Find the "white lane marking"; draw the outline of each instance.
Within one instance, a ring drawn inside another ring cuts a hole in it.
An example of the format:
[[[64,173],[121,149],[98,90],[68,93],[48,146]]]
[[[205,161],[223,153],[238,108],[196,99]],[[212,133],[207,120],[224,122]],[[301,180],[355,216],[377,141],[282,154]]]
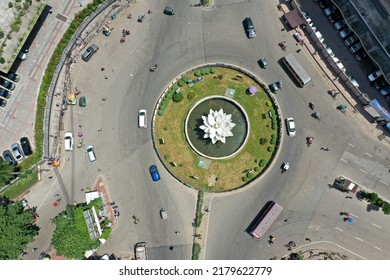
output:
[[[351,147],[355,147],[353,144],[349,143],[347,144],[351,146]]]
[[[363,242],[363,240],[357,237],[355,237],[356,239]]]
[[[370,157],[374,157],[370,154],[369,154],[366,152],[367,153],[364,153]]]
[[[341,159],[342,161],[347,162],[348,162],[348,161],[342,158]]]
[[[368,174],[368,172],[364,171],[366,170],[360,169],[359,170],[366,174]]]
[[[343,230],[337,227],[335,227],[336,229],[342,232],[343,232]]]
[[[382,251],[382,249],[378,247],[375,246],[376,249]]]
[[[378,228],[382,228],[381,227],[377,225],[372,223],[372,225]]]
[[[378,180],[381,182],[386,185],[390,185],[388,183],[382,180]]]
[[[356,217],[357,219],[358,216],[351,213],[350,214],[349,212],[350,216]]]

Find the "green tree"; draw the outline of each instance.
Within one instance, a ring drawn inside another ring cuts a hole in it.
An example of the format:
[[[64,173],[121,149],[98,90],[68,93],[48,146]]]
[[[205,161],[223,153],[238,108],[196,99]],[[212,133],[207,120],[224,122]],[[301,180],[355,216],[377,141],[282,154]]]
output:
[[[9,164],[9,162],[2,160],[0,160],[0,186],[8,184],[15,176],[14,173],[14,166]]]
[[[24,210],[24,209],[21,203],[11,203],[5,206],[1,204],[0,205],[0,260],[16,260],[26,248],[27,244],[31,242],[38,233],[39,227],[33,224],[32,210]]]

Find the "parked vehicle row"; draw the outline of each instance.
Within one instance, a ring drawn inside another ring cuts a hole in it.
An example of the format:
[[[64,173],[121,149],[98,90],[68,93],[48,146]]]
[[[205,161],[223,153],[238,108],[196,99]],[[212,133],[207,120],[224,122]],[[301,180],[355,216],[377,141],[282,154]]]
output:
[[[10,71],[7,75],[1,76],[0,77],[0,107],[5,107],[7,104],[7,100],[5,99],[9,99],[11,97],[11,93],[15,88],[16,87],[15,83],[19,82],[20,76],[14,72]]]
[[[20,139],[20,146],[19,143],[15,143],[11,145],[11,151],[9,150],[5,150],[2,155],[5,161],[6,161],[13,165],[17,165],[19,161],[23,160],[25,156],[30,156],[33,152],[31,144],[28,138],[29,137],[24,137]]]

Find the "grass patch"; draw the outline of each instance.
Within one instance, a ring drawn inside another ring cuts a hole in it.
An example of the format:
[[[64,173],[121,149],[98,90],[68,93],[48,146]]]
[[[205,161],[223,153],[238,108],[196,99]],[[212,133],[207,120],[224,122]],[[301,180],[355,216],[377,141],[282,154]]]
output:
[[[17,198],[20,194],[24,192],[38,181],[38,175],[35,169],[34,169],[32,173],[27,175],[25,178],[19,180],[9,188],[8,189],[4,191],[2,195],[11,199],[13,199]]]
[[[236,188],[251,180],[243,181],[243,176],[246,176],[247,170],[253,168],[253,162],[259,158],[265,159],[269,162],[274,153],[276,142],[260,145],[260,138],[272,140],[272,135],[278,131],[277,122],[269,117],[270,110],[274,117],[276,112],[270,99],[256,82],[249,77],[237,71],[226,68],[213,68],[215,74],[203,75],[203,81],[191,87],[185,85],[180,89],[185,98],[180,103],[170,102],[164,110],[164,115],[156,117],[156,131],[157,147],[161,155],[169,155],[169,161],[165,164],[177,177],[199,189],[208,189],[217,192]],[[201,99],[210,95],[224,95],[227,88],[235,89],[234,99],[245,109],[250,121],[250,133],[247,143],[239,154],[227,160],[214,160],[208,170],[196,166],[199,157],[189,146],[185,138],[184,127],[185,118],[188,112],[195,103]],[[259,91],[253,96],[247,95],[247,90],[251,85],[256,85]],[[186,75],[190,79],[195,79],[196,74],[200,75],[203,71],[199,70],[194,73]],[[266,166],[260,166],[259,175]],[[267,147],[272,147],[272,152],[267,151]],[[178,166],[170,165],[173,160]],[[242,79],[236,79],[238,73]],[[163,130],[169,125],[169,130]],[[164,144],[159,140],[164,138]],[[214,182],[210,188],[210,181]],[[212,178],[218,178],[217,182]],[[195,175],[198,179],[193,179]]]

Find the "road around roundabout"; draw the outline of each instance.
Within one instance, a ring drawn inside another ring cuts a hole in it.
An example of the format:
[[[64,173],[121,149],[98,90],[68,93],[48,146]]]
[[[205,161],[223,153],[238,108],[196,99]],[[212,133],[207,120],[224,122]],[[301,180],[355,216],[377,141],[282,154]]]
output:
[[[137,129],[137,112],[145,107],[151,113],[158,97],[172,78],[190,68],[205,63],[224,62],[243,67],[258,75],[267,85],[282,78],[285,87],[276,96],[284,117],[294,117],[297,127],[297,136],[285,139],[275,166],[287,160],[292,166],[288,174],[281,175],[278,168],[271,169],[264,178],[248,190],[213,198],[207,219],[208,229],[204,237],[204,259],[266,259],[287,254],[284,244],[293,239],[299,246],[307,237],[314,241],[329,241],[340,245],[367,259],[389,259],[388,220],[383,214],[370,212],[357,200],[346,200],[343,194],[327,187],[340,172],[346,170],[350,178],[355,174],[362,151],[381,149],[383,156],[389,148],[371,139],[356,122],[360,119],[349,113],[343,115],[335,110],[335,102],[326,93],[330,86],[305,51],[295,55],[314,81],[305,89],[297,88],[277,62],[285,53],[278,48],[278,42],[286,40],[290,52],[297,48],[290,33],[280,31],[282,27],[275,3],[244,2],[231,0],[207,10],[190,6],[183,1],[169,1],[176,9],[176,16],[165,16],[161,12],[168,1],[139,1],[129,11],[134,15],[131,21],[123,13],[111,25],[115,28],[109,38],[100,34],[92,41],[101,47],[88,64],[79,59],[72,73],[72,86],[77,87],[88,100],[87,108],[72,107],[65,116],[65,130],[83,131],[85,144],[94,144],[98,161],[90,164],[83,149],[77,149],[71,154],[62,154],[71,160],[64,162],[61,174],[72,200],[82,200],[81,187],[93,184],[99,174],[104,176],[112,199],[119,207],[121,214],[108,242],[101,248],[100,253],[114,253],[120,257],[131,257],[134,243],[141,241],[147,241],[150,259],[190,259],[193,229],[191,224],[195,215],[195,192],[180,185],[163,169],[152,148],[150,129]],[[280,220],[276,222],[269,233],[278,237],[275,245],[269,248],[266,241],[254,241],[244,231],[267,200],[275,200],[286,208]],[[252,16],[258,36],[250,40],[246,38],[241,22],[248,16]],[[358,222],[347,226],[338,215],[344,209],[356,214]],[[161,181],[152,183],[147,167],[153,163],[160,167]],[[310,117],[309,101],[315,103],[322,116],[322,121],[317,121]],[[267,70],[260,70],[256,60],[266,56],[269,66]],[[152,8],[153,14],[147,15],[142,23],[136,23],[136,16]],[[129,29],[132,33],[123,44],[119,42],[123,29]],[[315,136],[315,143],[309,148],[304,144],[307,135]],[[165,222],[160,219],[159,210],[164,207],[170,216]],[[140,224],[134,225],[130,221],[133,213],[141,219]],[[156,63],[160,65],[155,73],[150,73],[148,68]],[[362,176],[378,187],[376,177]],[[339,160],[350,154],[349,164]],[[331,148],[329,152],[320,151],[322,145]],[[293,223],[283,223],[284,218],[291,218]],[[372,223],[381,227],[372,228]]]

